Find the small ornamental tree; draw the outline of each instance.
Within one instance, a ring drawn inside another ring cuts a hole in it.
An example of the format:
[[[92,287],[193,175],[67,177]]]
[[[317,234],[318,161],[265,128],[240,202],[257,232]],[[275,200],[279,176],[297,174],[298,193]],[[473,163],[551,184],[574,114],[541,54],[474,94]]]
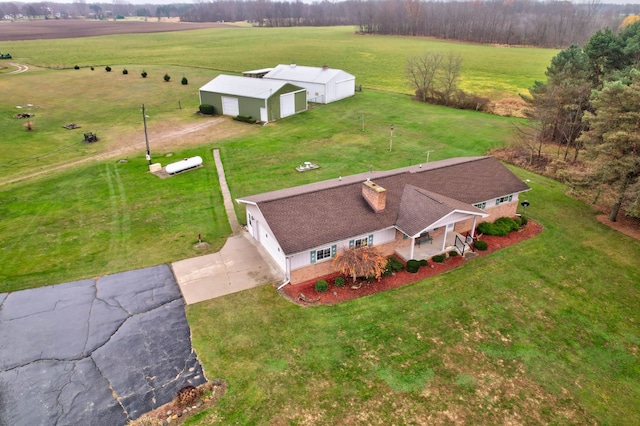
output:
[[[107,72],[111,72],[111,70],[112,70],[110,66],[106,66],[105,69]]]
[[[122,73],[123,75],[127,75],[128,74],[128,70],[126,68],[124,69],[123,69]]]
[[[143,70],[141,73],[142,78],[146,78],[148,74],[147,73],[147,72]]]
[[[188,80],[187,78],[183,76],[181,82],[182,85],[186,85],[188,84]]]
[[[165,82],[169,82],[171,78],[168,74],[165,74],[164,77],[163,76]]]
[[[385,258],[373,247],[366,246],[358,248],[345,248],[341,253],[337,254],[333,261],[333,265],[340,270],[343,274],[351,276],[354,283],[357,277],[373,277],[380,279],[384,271],[387,262]]]

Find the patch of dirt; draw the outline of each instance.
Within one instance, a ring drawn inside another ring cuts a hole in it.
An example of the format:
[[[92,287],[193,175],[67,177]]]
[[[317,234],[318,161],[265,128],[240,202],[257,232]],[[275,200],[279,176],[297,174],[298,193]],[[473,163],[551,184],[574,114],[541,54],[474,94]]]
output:
[[[338,287],[334,285],[335,278],[344,275],[336,273],[315,278],[298,284],[288,285],[280,290],[280,294],[294,303],[304,306],[317,305],[330,305],[382,292],[409,284],[446,272],[459,266],[468,261],[461,256],[447,258],[443,263],[437,263],[430,260],[428,267],[421,267],[417,273],[410,273],[405,270],[386,277],[382,277],[380,281],[367,282],[363,280],[359,280],[354,283],[350,277],[345,277],[345,283],[343,287]],[[483,256],[533,237],[541,233],[544,227],[536,222],[529,220],[526,226],[516,232],[512,232],[503,237],[483,235],[478,239],[488,242],[488,249],[484,251],[475,251],[479,256]],[[322,278],[329,283],[329,291],[322,293],[317,293],[315,289],[315,283]],[[305,297],[300,297],[301,293]]]
[[[596,216],[596,217],[599,222],[628,236],[636,239],[640,240],[640,219],[637,219],[626,216],[623,214],[619,214],[616,222],[611,222],[609,219],[608,214],[600,214]]]
[[[188,407],[183,407],[177,404],[175,400],[141,416],[137,419],[129,423],[128,426],[160,426],[169,423],[173,425],[179,425],[183,423],[192,416],[216,404],[224,395],[227,389],[227,383],[219,379],[215,379],[202,385],[197,388],[201,396],[200,398]]]
[[[125,21],[82,19],[51,19],[49,20],[29,20],[9,22],[0,22],[0,41],[52,39],[86,37],[116,34],[151,33],[160,32],[169,32],[211,28],[238,28],[233,25],[221,23],[198,23],[172,22],[165,20],[158,22],[156,18],[145,21]],[[18,52],[9,52],[15,57],[20,56]]]
[[[507,97],[491,103],[489,109],[492,114],[510,117],[514,117],[523,118],[525,117],[524,111],[527,105],[522,98],[516,97]]]
[[[153,128],[148,130],[148,137],[152,143],[151,152],[153,161],[157,160],[153,158],[154,152],[170,149],[178,149],[190,146],[201,145],[208,142],[214,142],[232,136],[240,136],[256,130],[256,127],[237,122],[228,117],[219,117],[207,117],[197,122],[186,124],[181,124],[169,121],[154,123]],[[142,152],[144,145],[144,130],[140,130],[120,137],[115,140],[109,140],[110,147],[108,152],[87,156],[80,159],[46,167],[36,172],[11,177],[5,180],[0,180],[0,186],[25,180],[78,166],[85,163],[113,158],[126,158],[127,154]],[[131,141],[142,141],[141,144],[132,144]],[[210,130],[215,126],[215,131]]]

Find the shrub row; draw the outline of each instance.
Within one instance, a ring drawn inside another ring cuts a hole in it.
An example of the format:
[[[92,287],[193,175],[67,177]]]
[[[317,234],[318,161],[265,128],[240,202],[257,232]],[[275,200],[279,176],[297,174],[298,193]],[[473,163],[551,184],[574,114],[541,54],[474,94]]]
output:
[[[256,123],[256,119],[252,118],[254,117],[248,116],[239,115],[232,118],[235,120],[252,124],[254,124]]]
[[[316,292],[321,293],[328,291],[329,285],[329,283],[325,280],[317,280],[314,286],[316,291]],[[345,283],[345,278],[341,276],[337,276],[334,281],[334,285],[337,287],[343,287]]]
[[[215,114],[215,108],[213,105],[205,104],[201,104],[199,107],[200,114],[201,113],[207,115],[211,115]]]
[[[477,228],[478,233],[495,236],[504,236],[513,231],[517,231],[520,227],[517,222],[513,219],[508,217],[502,217],[497,219],[493,223],[489,222],[484,222],[480,224]]]
[[[184,85],[188,85],[188,80],[187,78],[183,76],[181,80],[181,84]],[[164,81],[169,82],[171,78],[167,73],[163,76]],[[144,69],[141,73],[142,78],[147,78],[148,74]],[[112,70],[111,66],[106,66],[105,69],[106,72],[111,72]],[[125,67],[122,71],[122,74],[127,75],[128,71]],[[79,70],[80,66],[76,65],[75,64],[74,69]],[[91,66],[90,68],[93,72],[94,68],[95,67]]]

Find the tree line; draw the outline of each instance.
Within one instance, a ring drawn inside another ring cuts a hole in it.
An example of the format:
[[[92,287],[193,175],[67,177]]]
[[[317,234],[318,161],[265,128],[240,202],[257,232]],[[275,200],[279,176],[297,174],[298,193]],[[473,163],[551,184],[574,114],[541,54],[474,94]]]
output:
[[[640,20],[630,20],[617,35],[609,28],[596,31],[583,46],[573,45],[563,50],[554,57],[546,72],[546,82],[537,81],[530,89],[528,96],[523,96],[529,107],[527,113],[530,125],[521,129],[522,140],[531,152],[531,162],[542,160],[545,144],[558,148],[557,154],[563,162],[576,163],[581,153],[592,165],[579,184],[595,189],[598,195],[605,191],[615,194],[615,201],[609,219],[615,221],[620,209],[624,207],[627,214],[640,218]]]
[[[606,27],[617,28],[624,16],[640,13],[640,5],[623,5],[601,4],[601,0],[562,1],[502,0],[455,1],[423,0],[349,0],[332,2],[325,0],[317,2],[256,0],[196,0],[192,3],[135,6],[124,0],[114,0],[110,3],[88,3],[84,0],[75,0],[70,4],[44,2],[0,3],[0,17],[24,15],[32,18],[52,16],[56,12],[65,16],[121,16],[178,17],[184,22],[222,22],[249,21],[260,27],[318,26],[353,25],[363,34],[422,36],[470,42],[512,45],[526,45],[559,48],[584,43],[595,31]]]

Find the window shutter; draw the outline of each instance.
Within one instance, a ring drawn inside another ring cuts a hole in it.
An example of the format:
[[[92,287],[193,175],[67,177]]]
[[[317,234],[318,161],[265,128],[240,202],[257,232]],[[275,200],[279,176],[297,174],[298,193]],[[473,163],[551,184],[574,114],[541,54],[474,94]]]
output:
[[[312,250],[310,253],[310,263],[316,263],[316,250]]]
[[[331,256],[332,258],[336,256],[337,246],[338,245],[332,245],[331,248]]]
[[[352,249],[354,248],[354,240],[350,240],[349,243],[349,248]]]
[[[372,234],[368,236],[368,246],[372,246],[373,244],[373,234]]]

